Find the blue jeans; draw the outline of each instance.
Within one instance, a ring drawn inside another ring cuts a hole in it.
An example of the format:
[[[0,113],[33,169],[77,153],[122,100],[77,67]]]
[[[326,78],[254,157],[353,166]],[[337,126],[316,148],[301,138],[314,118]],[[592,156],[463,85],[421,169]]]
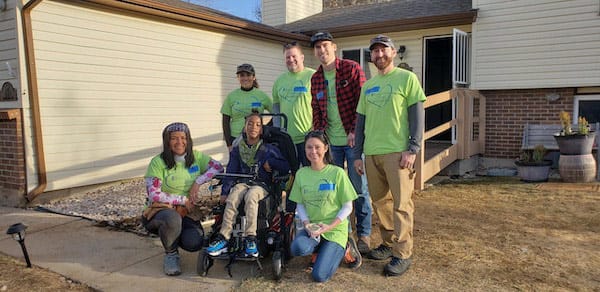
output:
[[[322,237],[319,244],[314,238],[310,238],[305,230],[302,230],[294,239],[291,245],[291,252],[293,256],[305,256],[310,255],[318,249],[317,257],[313,267],[312,274],[313,279],[317,282],[324,282],[328,280],[333,276],[340,264],[345,252],[345,248],[334,242],[328,241],[323,238]]]
[[[369,193],[363,186],[363,178],[354,170],[354,161],[355,159],[352,155],[352,148],[348,146],[330,146],[334,162],[335,165],[344,168],[344,162],[346,162],[350,180],[358,196],[353,205],[354,210],[357,223],[356,226],[357,236],[369,236],[371,232],[372,207],[370,202]],[[352,224],[349,225],[351,229]]]
[[[203,241],[204,233],[200,224],[187,216],[182,218],[174,209],[166,209],[160,211],[149,221],[142,216],[142,223],[147,230],[151,233],[159,235],[161,241],[166,253],[174,252],[179,247],[189,252],[194,252],[200,250],[203,245]]]

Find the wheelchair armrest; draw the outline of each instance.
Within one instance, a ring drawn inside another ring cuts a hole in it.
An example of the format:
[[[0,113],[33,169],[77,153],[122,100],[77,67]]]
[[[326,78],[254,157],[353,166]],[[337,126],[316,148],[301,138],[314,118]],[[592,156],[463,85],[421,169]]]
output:
[[[229,173],[220,173],[214,175],[214,178],[218,179],[222,179],[227,177],[238,178],[247,178],[251,179],[255,177],[252,175],[247,174]]]

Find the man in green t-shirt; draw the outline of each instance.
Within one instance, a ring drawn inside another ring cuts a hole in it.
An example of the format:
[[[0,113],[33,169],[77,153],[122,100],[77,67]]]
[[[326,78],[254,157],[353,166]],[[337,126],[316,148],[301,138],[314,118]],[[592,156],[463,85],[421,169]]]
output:
[[[296,146],[298,160],[303,166],[307,166],[308,162],[306,158],[304,146],[304,137],[312,127],[312,114],[310,86],[310,81],[315,69],[304,67],[304,55],[299,44],[296,41],[285,45],[283,51],[288,72],[283,73],[275,82],[272,89],[273,105],[273,109],[275,113],[281,113],[285,114],[288,120],[287,130]],[[279,126],[279,119],[274,119],[275,125]]]
[[[363,85],[357,109],[358,114],[355,140],[354,157],[359,157],[362,151],[366,155],[365,164],[358,158],[353,162],[358,174],[363,174],[365,165],[369,191],[373,202],[374,210],[380,221],[379,225],[383,243],[369,253],[368,258],[381,260],[392,258],[384,268],[384,274],[394,276],[403,274],[411,264],[413,241],[414,206],[411,195],[414,189],[413,170],[417,152],[421,149],[424,126],[424,102],[426,98],[418,79],[414,73],[394,66],[393,59],[396,55],[394,43],[388,36],[379,35],[370,41],[371,60],[378,70],[378,74],[370,79]],[[393,205],[389,201],[390,195],[393,199]]]
[[[361,253],[369,253],[372,213],[372,209],[368,192],[364,191],[361,176],[357,174],[354,168],[352,155],[355,142],[356,109],[362,86],[366,80],[364,72],[359,64],[353,60],[338,58],[336,55],[337,47],[330,32],[317,32],[311,38],[311,44],[315,56],[321,63],[311,78],[311,87],[313,115],[313,130],[325,131],[330,141],[334,164],[342,168],[347,167],[349,177],[358,195],[358,199],[354,203],[354,212],[356,219],[356,234],[358,239],[357,244]],[[360,153],[357,158],[361,157]]]

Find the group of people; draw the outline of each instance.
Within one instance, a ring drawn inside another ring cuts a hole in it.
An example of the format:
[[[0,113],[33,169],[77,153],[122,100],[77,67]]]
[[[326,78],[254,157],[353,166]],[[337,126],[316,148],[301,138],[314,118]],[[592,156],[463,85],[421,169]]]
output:
[[[228,95],[221,107],[223,135],[230,154],[227,173],[253,173],[259,182],[250,184],[226,177],[223,182],[221,202],[226,204],[222,226],[214,240],[208,245],[207,252],[211,257],[226,252],[240,202],[244,201],[247,224],[244,232],[245,251],[248,256],[258,257],[256,238],[258,202],[267,195],[274,171],[285,174],[291,167],[278,148],[263,142],[261,112],[266,111],[285,114],[289,120],[287,129],[296,147],[298,160],[304,167],[298,170],[288,197],[290,203],[295,203],[295,212],[305,228],[296,234],[290,248],[293,256],[311,256],[312,278],[322,283],[332,277],[342,261],[352,268],[358,268],[362,262],[362,254],[373,260],[390,260],[383,268],[385,275],[402,275],[411,265],[413,238],[413,169],[424,131],[424,94],[418,79],[414,73],[395,67],[396,50],[393,41],[385,35],[379,35],[370,40],[371,62],[377,67],[377,75],[367,81],[359,63],[336,56],[337,47],[331,34],[327,32],[318,32],[311,37],[310,44],[320,65],[316,70],[304,67],[304,55],[299,44],[294,42],[284,45],[283,52],[288,72],[281,75],[274,84],[271,98],[259,88],[254,67],[248,63],[238,66],[236,72],[240,87]],[[198,222],[187,215],[197,198],[199,186],[225,170],[219,162],[193,149],[189,128],[184,123],[172,123],[163,130],[163,152],[152,159],[145,176],[149,203],[142,220],[147,230],[160,236],[165,251],[164,270],[167,275],[180,274],[178,247],[188,251],[197,251],[203,247],[203,232]],[[382,242],[377,248],[370,249],[371,218],[373,209],[379,219]],[[363,186],[362,176],[366,176],[368,187]],[[353,210],[356,223],[349,222]],[[353,227],[356,232],[356,241],[352,235]]]

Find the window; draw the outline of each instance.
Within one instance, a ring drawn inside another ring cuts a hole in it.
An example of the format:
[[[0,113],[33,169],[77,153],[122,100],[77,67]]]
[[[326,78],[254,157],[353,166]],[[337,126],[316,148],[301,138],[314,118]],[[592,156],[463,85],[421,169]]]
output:
[[[581,116],[586,118],[586,119],[590,124],[600,122],[600,95],[584,95],[580,96],[575,96],[574,102],[574,106],[573,123],[576,124],[577,122],[577,117]]]
[[[363,69],[365,73],[367,79],[369,79],[376,73],[376,69],[374,65],[370,61],[370,50],[367,48],[360,48],[356,49],[342,50],[342,58],[347,59],[353,60],[359,63]]]

